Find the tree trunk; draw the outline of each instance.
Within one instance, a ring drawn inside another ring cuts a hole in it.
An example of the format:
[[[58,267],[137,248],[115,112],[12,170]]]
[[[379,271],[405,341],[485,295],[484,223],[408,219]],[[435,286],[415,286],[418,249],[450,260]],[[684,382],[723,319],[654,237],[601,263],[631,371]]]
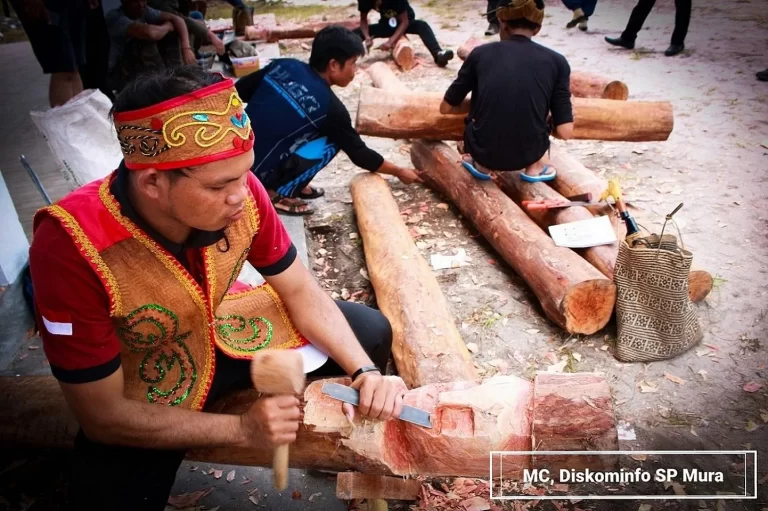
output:
[[[522,201],[531,200],[565,200],[565,198],[544,183],[528,183],[521,180],[519,171],[513,172],[497,172],[494,177],[497,184],[515,203],[522,207]],[[534,210],[522,208],[546,233],[549,226],[590,219],[594,218],[593,214],[584,207],[574,206],[565,208],[554,209]],[[613,280],[613,272],[616,261],[618,249],[618,242],[613,244],[574,250],[609,279]],[[613,217],[609,217],[615,224],[624,223]]]
[[[482,382],[470,381],[431,385],[408,391],[404,403],[430,412],[433,427],[429,429],[397,420],[383,422],[363,420],[356,416],[353,427],[344,416],[339,402],[321,394],[322,383],[330,381],[349,384],[349,379],[322,380],[311,383],[304,392],[304,417],[296,443],[291,445],[291,467],[346,471],[351,470],[379,475],[488,477],[489,463],[488,452],[494,450],[531,451],[533,382],[513,376],[498,376]],[[55,379],[50,376],[0,377],[0,406],[4,413],[0,426],[0,446],[7,448],[41,447],[70,448],[77,428]],[[224,463],[251,466],[272,466],[272,450],[268,448],[229,448],[197,449],[188,453],[188,459],[211,463]],[[569,399],[571,413],[586,418],[594,409],[580,397],[580,389],[584,384],[583,375],[563,375],[561,393]],[[214,403],[211,412],[241,414],[259,397],[255,390],[235,392]],[[531,458],[527,456],[505,457],[505,477],[518,478],[523,468],[531,468]],[[573,436],[571,424],[551,423],[547,435],[553,438]],[[573,468],[580,468],[584,456],[572,456]],[[585,386],[586,395],[593,396]]]
[[[593,267],[569,249],[555,246],[554,242],[516,205],[492,183],[476,180],[459,165],[460,155],[443,143],[418,141],[412,144],[411,155],[414,164],[428,181],[450,199],[478,229],[497,251],[529,285],[539,300],[546,315],[554,322],[570,333],[592,334],[604,327],[610,318],[614,307],[616,290],[614,284]]]
[[[627,85],[618,80],[611,80],[605,77],[586,72],[572,71],[570,77],[570,91],[573,96],[583,98],[597,98],[626,101],[629,94]]]
[[[359,27],[359,21],[347,20],[338,20],[334,21],[324,21],[311,23],[303,25],[291,25],[279,26],[275,28],[266,28],[262,26],[245,27],[245,36],[246,40],[265,40],[268,42],[275,42],[286,39],[299,39],[314,38],[320,30],[331,25],[341,25],[351,30]]]
[[[392,55],[394,60],[403,71],[410,71],[416,64],[414,52],[412,45],[406,36],[402,36],[397,42],[392,50]]]
[[[367,70],[373,82],[374,87],[382,89],[386,89],[397,92],[402,94],[406,94],[410,93],[410,89],[400,80],[386,63],[380,61],[372,64]]]
[[[433,272],[416,248],[385,180],[374,173],[361,173],[352,180],[351,191],[358,224],[362,238],[368,272],[376,293],[378,306],[391,323],[393,331],[393,354],[399,374],[410,388],[436,383],[476,379],[478,375]]]
[[[537,451],[617,451],[619,448],[610,388],[604,378],[590,373],[570,374],[553,374],[539,373],[535,379],[533,409],[532,443]],[[538,456],[534,455],[533,463],[536,468],[546,468],[556,475],[560,469],[572,469],[573,456],[569,455]],[[599,455],[593,456],[584,455],[579,463],[581,467],[598,471],[611,470],[618,465],[618,455]],[[588,407],[582,407],[583,403],[587,403]]]
[[[342,500],[367,499],[418,500],[422,485],[420,481],[415,479],[405,479],[387,476],[380,476],[351,472],[342,472],[337,475],[336,497]]]
[[[570,77],[570,91],[573,96],[584,98],[598,98],[618,100],[627,100],[628,96],[628,87],[622,81],[614,80],[590,73],[576,71],[572,71]],[[466,41],[463,45],[458,48],[457,53],[458,57],[462,60],[466,60],[472,50],[478,46],[489,43],[489,41],[472,37]]]
[[[402,139],[462,140],[465,117],[469,110],[469,101],[465,101],[462,114],[442,115],[439,111],[442,93],[414,92],[407,95],[397,92],[365,87],[361,91],[356,124],[358,132],[363,135]],[[574,138],[616,141],[638,141],[667,140],[673,125],[671,104],[663,102],[635,102],[588,98],[573,98],[574,118]]]

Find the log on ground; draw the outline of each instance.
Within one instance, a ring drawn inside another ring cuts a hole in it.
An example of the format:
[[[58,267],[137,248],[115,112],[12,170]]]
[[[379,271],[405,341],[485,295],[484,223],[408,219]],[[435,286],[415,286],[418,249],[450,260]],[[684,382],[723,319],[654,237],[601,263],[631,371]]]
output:
[[[409,71],[415,66],[416,62],[413,47],[407,37],[403,36],[397,42],[392,50],[392,58],[403,71]]]
[[[488,477],[488,452],[492,450],[531,450],[531,426],[530,419],[533,391],[531,381],[511,376],[499,376],[482,382],[472,381],[430,385],[409,391],[405,397],[405,403],[430,412],[433,427],[429,429],[398,420],[372,421],[355,417],[353,426],[344,415],[340,403],[322,394],[322,384],[329,381],[349,384],[349,378],[313,381],[305,390],[303,406],[304,418],[295,443],[291,445],[290,463],[292,467],[361,472],[380,475]],[[77,428],[55,379],[50,376],[0,377],[0,400],[5,419],[0,423],[0,445],[4,448],[42,447],[71,448]],[[192,450],[187,457],[195,461],[253,466],[272,466],[272,450],[264,447],[229,447]],[[210,411],[214,413],[242,414],[260,395],[254,390],[233,392],[214,403]],[[525,468],[530,468],[530,456],[520,456],[510,461],[509,474],[513,477]]]
[[[438,111],[443,94],[431,92],[414,92],[407,94],[364,86],[361,92],[356,123],[358,133],[365,135],[401,139],[462,140],[464,128],[464,119],[469,111],[469,101],[465,101],[459,114],[442,114]],[[668,102],[636,102],[589,98],[573,98],[574,119],[574,138],[614,141],[662,141],[668,138],[673,126],[672,107]]]
[[[610,388],[604,378],[590,373],[569,374],[558,374],[538,373],[534,381],[533,424],[532,441],[536,451],[615,451],[619,449],[617,432]],[[618,455],[584,455],[580,466],[594,470],[615,470],[618,464]],[[573,456],[534,456],[534,467],[545,468],[556,474],[561,469],[570,469]]]
[[[367,70],[372,80],[374,87],[383,89],[387,89],[407,94],[410,93],[410,89],[399,79],[393,71],[386,63],[380,61],[372,64]]]
[[[337,475],[336,497],[342,500],[363,499],[418,500],[421,490],[421,482],[414,479],[405,479],[388,476],[379,476],[354,472],[342,472]]]
[[[545,313],[552,321],[570,333],[592,334],[604,327],[611,317],[616,297],[616,285],[570,249],[556,246],[550,237],[492,182],[476,180],[460,166],[460,155],[444,143],[415,141],[411,150],[412,161],[429,183],[449,198],[476,227],[496,250],[529,285],[540,302]]]
[[[608,185],[607,181],[588,169],[578,160],[565,151],[559,144],[553,143],[550,150],[550,162],[557,171],[557,178],[547,183],[562,196],[573,196],[587,193],[591,193],[594,200],[598,200]],[[708,271],[695,269],[689,273],[689,297],[694,304],[702,301],[710,294],[713,284],[713,279]],[[618,245],[613,253],[612,262],[606,259],[605,264],[597,264],[590,260],[595,266],[609,278],[613,280],[613,269],[618,252]],[[611,215],[614,223],[613,215],[610,208],[606,206],[592,206],[587,209],[597,215]],[[618,226],[617,238],[621,241],[626,235],[626,226],[623,221],[613,224]],[[638,220],[643,224],[648,223]]]
[[[498,172],[494,174],[495,181],[504,192],[508,196],[518,205],[522,208],[523,201],[534,200],[565,200],[565,198],[544,183],[530,183],[523,181],[520,177],[520,171],[512,172]],[[586,207],[574,206],[565,208],[536,210],[522,209],[547,233],[549,226],[579,221],[594,219],[593,215]],[[618,251],[618,243],[574,250],[609,279],[612,279]],[[615,224],[619,220],[614,217],[610,217]]]
[[[276,42],[280,40],[291,39],[301,39],[314,38],[320,30],[331,25],[340,25],[351,30],[359,27],[359,21],[345,20],[338,20],[334,21],[325,21],[310,23],[302,25],[290,25],[268,28],[261,26],[246,27],[245,34],[246,40],[265,40],[268,42]]]
[[[455,323],[439,285],[431,269],[416,248],[386,181],[375,173],[361,173],[352,180],[351,191],[356,217],[363,243],[368,273],[376,293],[377,303],[383,314],[389,319],[393,332],[393,356],[400,375],[410,388],[436,383],[463,380],[472,380],[478,377],[469,353]]]

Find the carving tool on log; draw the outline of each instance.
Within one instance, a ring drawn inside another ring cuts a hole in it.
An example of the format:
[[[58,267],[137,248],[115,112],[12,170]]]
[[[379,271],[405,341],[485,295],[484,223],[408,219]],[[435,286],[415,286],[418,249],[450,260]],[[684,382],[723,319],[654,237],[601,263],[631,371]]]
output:
[[[357,406],[359,406],[359,393],[356,389],[336,383],[324,383],[322,389],[322,393],[334,399]],[[408,422],[427,428],[432,428],[430,413],[404,404],[401,414],[398,419]]]

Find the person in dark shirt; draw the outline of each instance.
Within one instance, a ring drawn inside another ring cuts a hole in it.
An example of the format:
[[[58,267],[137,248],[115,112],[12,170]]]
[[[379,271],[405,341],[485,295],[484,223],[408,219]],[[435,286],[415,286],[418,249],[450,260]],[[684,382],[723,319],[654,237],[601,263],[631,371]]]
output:
[[[419,35],[438,66],[443,67],[454,57],[453,51],[441,49],[432,29],[426,21],[415,19],[415,14],[407,0],[358,0],[358,7],[361,15],[360,20],[360,27],[354,31],[364,40],[367,49],[371,47],[375,38],[389,38],[386,42],[377,48],[384,51],[391,51],[399,39],[407,33]],[[379,23],[368,25],[368,13],[373,9],[380,13]]]
[[[365,53],[362,43],[352,31],[340,26],[329,26],[320,31],[314,39],[309,64],[293,59],[276,59],[265,68],[238,81],[235,87],[243,101],[247,103],[246,113],[251,120],[255,136],[255,160],[252,170],[266,188],[277,210],[292,215],[304,215],[314,213],[304,200],[322,196],[325,192],[308,184],[335,156],[339,150],[344,151],[355,165],[367,170],[395,176],[406,184],[421,181],[414,170],[402,168],[386,160],[377,152],[367,147],[353,127],[349,113],[343,104],[331,89],[332,85],[345,87],[354,79],[357,58]]]
[[[542,0],[514,0],[498,9],[496,14],[501,22],[500,41],[479,46],[470,53],[459,72],[458,76],[446,92],[440,110],[443,114],[463,112],[461,104],[471,91],[472,97],[464,134],[465,167],[477,177],[488,179],[487,174],[476,172],[475,163],[492,170],[525,170],[520,177],[527,181],[547,181],[555,178],[556,171],[548,165],[549,136],[551,131],[558,138],[567,139],[572,137],[573,119],[569,88],[570,72],[568,61],[559,53],[533,42],[531,38],[539,32],[544,15]],[[549,112],[554,130],[550,129]]]

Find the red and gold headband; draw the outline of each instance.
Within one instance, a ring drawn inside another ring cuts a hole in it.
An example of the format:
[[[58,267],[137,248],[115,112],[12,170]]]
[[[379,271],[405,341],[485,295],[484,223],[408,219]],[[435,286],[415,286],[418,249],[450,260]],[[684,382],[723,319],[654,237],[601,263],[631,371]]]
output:
[[[225,80],[149,107],[115,114],[114,120],[126,167],[133,170],[152,168],[168,170],[207,163],[240,155],[252,149],[254,137],[250,122],[231,79]]]

